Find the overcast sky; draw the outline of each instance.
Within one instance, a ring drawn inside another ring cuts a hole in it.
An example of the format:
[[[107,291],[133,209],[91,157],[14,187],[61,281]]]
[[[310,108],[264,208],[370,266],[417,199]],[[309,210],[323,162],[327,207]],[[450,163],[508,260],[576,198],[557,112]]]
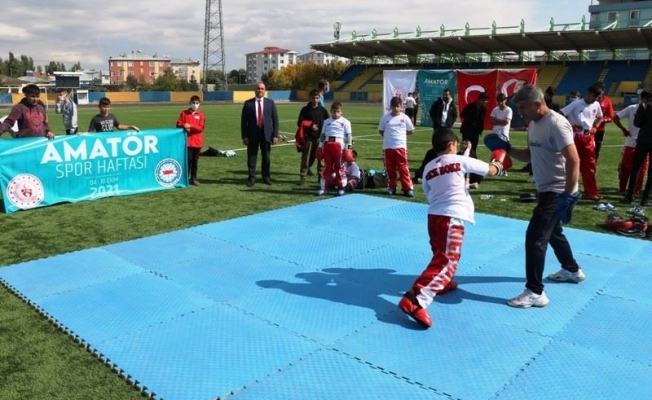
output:
[[[467,22],[473,27],[489,27],[494,19],[498,26],[518,25],[524,19],[527,31],[542,30],[553,17],[556,23],[580,22],[583,15],[588,20],[590,0],[405,0],[398,1],[360,0],[339,2],[295,0],[223,0],[222,6],[226,71],[245,67],[245,54],[261,50],[267,46],[276,46],[297,51],[301,54],[309,51],[311,44],[333,41],[333,24],[340,21],[342,38],[349,37],[354,29],[359,34],[368,34],[375,28],[379,34],[389,32],[396,27],[401,31],[412,31],[418,25],[425,31],[438,29],[443,23],[447,29],[457,28],[462,29]],[[50,61],[61,61],[69,68],[79,60],[84,68],[108,69],[108,57],[140,50],[145,54],[185,58],[203,61],[204,29],[206,0],[124,0],[102,1],[74,0],[21,0],[3,8],[0,18],[0,58],[6,59],[10,50],[17,57],[23,54],[32,57],[36,65],[44,66]]]

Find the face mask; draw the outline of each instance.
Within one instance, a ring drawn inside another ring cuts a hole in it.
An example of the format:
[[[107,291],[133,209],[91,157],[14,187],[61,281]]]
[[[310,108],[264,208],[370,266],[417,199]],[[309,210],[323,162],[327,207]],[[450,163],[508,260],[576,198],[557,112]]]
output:
[[[328,93],[330,91],[330,87],[326,87],[324,90],[324,94]]]
[[[61,95],[60,96],[59,94],[58,99],[61,101],[65,100],[65,96]]]
[[[199,104],[193,103],[192,105],[191,103],[191,107],[193,110],[197,110],[199,108]]]

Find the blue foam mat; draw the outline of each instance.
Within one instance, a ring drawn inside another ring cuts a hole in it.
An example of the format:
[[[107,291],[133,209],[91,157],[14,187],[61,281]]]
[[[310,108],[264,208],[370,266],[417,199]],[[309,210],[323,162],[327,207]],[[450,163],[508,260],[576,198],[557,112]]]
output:
[[[551,302],[546,308],[522,310],[506,307],[505,300],[521,292],[524,284],[523,253],[524,221],[478,214],[476,226],[467,226],[457,278],[459,289],[437,299],[429,310],[436,324],[425,332],[396,308],[397,301],[431,259],[426,229],[426,204],[356,194],[333,198],[145,238],[0,268],[0,282],[50,316],[67,332],[88,344],[106,363],[116,367],[158,399],[263,399],[336,398],[341,399],[390,398],[472,399],[645,398],[652,396],[645,377],[652,375],[652,356],[647,342],[652,296],[648,258],[652,251],[650,241],[566,229],[576,257],[589,278],[580,284],[545,282]],[[551,250],[547,255],[546,274],[560,268]],[[495,226],[501,226],[501,237],[496,237]],[[569,379],[569,364],[575,370]]]

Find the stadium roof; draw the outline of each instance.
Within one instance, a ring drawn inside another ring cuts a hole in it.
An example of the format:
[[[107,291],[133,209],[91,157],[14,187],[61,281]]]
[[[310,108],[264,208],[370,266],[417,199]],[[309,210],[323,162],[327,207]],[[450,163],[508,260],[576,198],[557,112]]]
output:
[[[444,54],[492,53],[551,52],[594,50],[613,51],[627,49],[652,49],[652,26],[598,30],[566,30],[533,32],[474,34],[468,34],[456,35],[456,31],[448,31],[444,37],[440,31],[421,32],[419,27],[416,32],[400,33],[395,29],[393,33],[383,34],[357,35],[353,33],[350,38],[337,40],[321,44],[312,44],[310,48],[348,58],[385,56],[390,57],[406,55],[411,56],[430,54],[437,56]]]

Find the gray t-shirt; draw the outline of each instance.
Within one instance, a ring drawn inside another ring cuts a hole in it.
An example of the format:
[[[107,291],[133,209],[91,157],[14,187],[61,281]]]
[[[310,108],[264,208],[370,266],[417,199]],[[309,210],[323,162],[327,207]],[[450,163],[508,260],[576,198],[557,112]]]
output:
[[[533,175],[539,192],[555,192],[560,193],[564,191],[566,182],[565,159],[561,153],[562,149],[574,143],[574,136],[571,125],[565,117],[551,109],[547,114],[537,121],[531,121],[528,127],[528,145],[530,151]]]

